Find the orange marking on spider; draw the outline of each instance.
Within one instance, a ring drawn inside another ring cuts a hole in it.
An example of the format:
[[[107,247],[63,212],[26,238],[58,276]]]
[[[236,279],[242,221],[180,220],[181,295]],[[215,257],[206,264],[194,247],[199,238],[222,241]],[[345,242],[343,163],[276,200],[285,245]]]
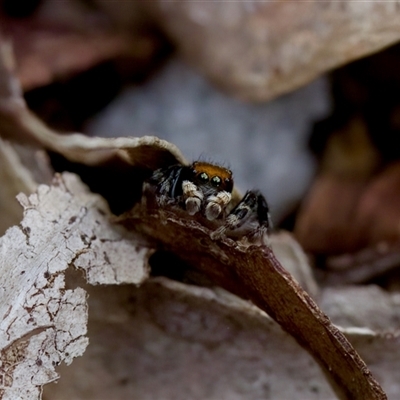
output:
[[[214,186],[226,191],[231,192],[233,185],[232,173],[229,169],[216,165],[205,162],[195,162],[191,165],[197,179],[202,180],[205,182],[208,181]]]

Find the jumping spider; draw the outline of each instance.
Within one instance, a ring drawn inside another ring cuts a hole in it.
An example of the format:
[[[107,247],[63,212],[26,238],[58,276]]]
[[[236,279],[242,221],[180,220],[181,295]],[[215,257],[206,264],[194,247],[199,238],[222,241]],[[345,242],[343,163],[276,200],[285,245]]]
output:
[[[240,239],[245,237],[250,242],[257,242],[265,243],[265,238],[271,226],[268,204],[262,194],[257,190],[247,191],[242,200],[232,209],[231,194],[233,187],[232,172],[228,169],[212,163],[196,161],[189,166],[176,165],[156,170],[153,174],[144,184],[143,190],[145,202],[152,201],[157,206],[162,208],[166,206],[178,206],[192,216],[198,214],[210,221],[218,222],[217,228],[211,235],[215,239],[226,236],[231,238]]]

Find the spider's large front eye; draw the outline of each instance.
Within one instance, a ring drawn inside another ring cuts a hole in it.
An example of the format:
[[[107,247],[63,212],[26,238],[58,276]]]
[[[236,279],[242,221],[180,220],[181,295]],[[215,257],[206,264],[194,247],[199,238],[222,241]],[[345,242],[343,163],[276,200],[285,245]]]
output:
[[[207,174],[204,172],[200,174],[199,177],[200,181],[204,182],[204,183],[208,182],[209,178]]]
[[[211,180],[211,184],[216,187],[220,186],[221,182],[222,182],[220,177],[216,176],[214,176]]]

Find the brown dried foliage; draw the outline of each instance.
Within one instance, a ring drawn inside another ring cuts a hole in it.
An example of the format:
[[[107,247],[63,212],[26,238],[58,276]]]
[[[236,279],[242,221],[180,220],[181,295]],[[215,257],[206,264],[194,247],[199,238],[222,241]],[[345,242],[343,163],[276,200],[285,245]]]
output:
[[[386,399],[385,394],[356,352],[344,336],[319,309],[310,297],[281,265],[269,248],[255,247],[241,248],[236,242],[226,239],[219,241],[211,240],[209,230],[202,224],[181,214],[176,210],[150,210],[139,204],[128,214],[121,218],[121,223],[127,228],[140,234],[158,247],[169,251],[177,255],[192,267],[203,272],[215,283],[251,301],[270,315],[308,351],[320,365],[340,398],[347,399]],[[174,146],[157,138],[146,137],[142,138],[92,139],[76,134],[61,136],[47,127],[27,109],[19,93],[17,83],[10,74],[10,69],[5,62],[0,68],[2,75],[2,81],[0,97],[0,118],[2,125],[1,135],[9,139],[18,139],[59,153],[72,161],[88,165],[105,165],[112,169],[117,164],[129,169],[141,168],[150,171],[158,167],[177,162],[185,162],[178,149]],[[141,183],[142,175],[138,175],[136,184]]]

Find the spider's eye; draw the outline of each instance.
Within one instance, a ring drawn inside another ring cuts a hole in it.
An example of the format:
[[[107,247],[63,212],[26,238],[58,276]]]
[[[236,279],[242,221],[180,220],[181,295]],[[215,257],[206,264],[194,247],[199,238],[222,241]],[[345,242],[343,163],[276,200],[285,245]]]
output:
[[[220,177],[216,176],[214,176],[211,180],[212,185],[216,187],[220,186],[221,182],[222,182]]]
[[[200,174],[199,177],[200,181],[205,182],[203,183],[208,182],[209,178],[207,174],[204,172]]]

